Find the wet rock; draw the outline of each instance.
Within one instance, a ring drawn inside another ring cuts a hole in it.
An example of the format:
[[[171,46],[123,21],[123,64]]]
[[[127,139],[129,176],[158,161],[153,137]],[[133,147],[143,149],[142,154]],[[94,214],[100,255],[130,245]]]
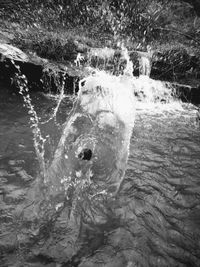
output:
[[[66,59],[66,64],[56,63],[40,57],[35,54],[37,53],[29,52],[26,53],[19,49],[11,45],[4,43],[0,43],[0,79],[10,86],[12,90],[19,90],[16,81],[15,83],[16,74],[18,71],[15,65],[19,66],[21,73],[27,77],[29,89],[54,93],[58,93],[63,85],[66,94],[73,94],[78,91],[78,81],[82,78],[86,76],[88,71],[85,67],[89,65],[99,69],[104,69],[116,75],[122,74],[127,61],[123,58],[121,49],[104,48],[78,49],[76,44],[75,46],[74,55],[75,60]],[[172,82],[176,82],[180,86],[176,86],[177,90],[177,95],[184,101],[191,102],[195,104],[200,103],[200,56],[196,54],[190,54],[185,50],[181,48],[161,51],[151,51],[151,71],[149,70],[150,77],[154,79]],[[134,50],[135,51],[129,51],[130,58],[133,63],[133,75],[138,77],[141,72],[140,70],[141,64],[141,58],[148,53]],[[64,53],[62,49],[60,53]]]
[[[24,52],[17,48],[11,45],[7,44],[0,44],[0,56],[1,56],[0,60],[2,61],[5,59],[3,58],[8,58],[18,61],[26,62],[30,59],[28,57]]]
[[[189,102],[195,104],[199,104],[200,102],[200,82],[199,85],[197,87],[185,85],[186,84],[174,84],[175,90],[176,90],[176,94],[180,100],[181,99],[184,102]]]
[[[50,92],[56,92],[60,90],[60,86],[64,83],[65,93],[71,94],[78,90],[78,79],[83,76],[83,72],[75,68],[69,63],[65,65],[61,64],[53,63],[45,59],[39,57],[34,53],[25,53],[21,50],[13,46],[8,44],[0,43],[0,80],[7,83],[14,90],[18,89],[16,82],[15,84],[16,73],[19,73],[19,71],[27,77],[29,89]]]
[[[200,56],[198,53],[194,54],[189,52],[182,48],[176,48],[163,51],[155,51],[153,55],[152,60],[151,78],[163,80],[172,82],[176,82],[189,85],[192,87],[198,87],[200,83]]]

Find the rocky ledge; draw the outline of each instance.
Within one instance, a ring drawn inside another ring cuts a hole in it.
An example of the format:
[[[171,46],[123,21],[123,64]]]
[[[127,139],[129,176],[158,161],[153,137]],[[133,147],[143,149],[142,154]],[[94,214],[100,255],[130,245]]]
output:
[[[27,77],[29,89],[55,93],[59,91],[60,87],[64,80],[65,93],[71,94],[78,90],[78,80],[84,76],[83,70],[80,68],[78,69],[70,63],[65,65],[52,62],[46,59],[39,57],[34,53],[25,53],[21,50],[9,44],[1,43],[0,46],[0,81],[4,82],[14,90],[18,89],[15,80],[16,75],[19,71]]]
[[[64,84],[65,94],[72,94],[78,91],[78,81],[87,74],[87,70],[86,66],[91,66],[95,68],[108,70],[117,75],[123,72],[125,61],[120,50],[116,50],[109,48],[95,48],[89,49],[83,53],[76,52],[76,60],[68,61],[64,64],[51,61],[37,56],[36,53],[30,52],[25,53],[21,50],[7,43],[0,43],[0,81],[5,82],[15,90],[18,89],[15,82],[16,73],[20,72],[27,77],[29,89],[34,90],[57,93]],[[195,104],[200,104],[200,62],[199,58],[193,55],[189,55],[184,51],[172,51],[171,49],[170,53],[165,53],[155,52],[150,55],[148,53],[144,52],[133,51],[129,53],[134,67],[134,75],[139,76],[141,72],[141,57],[147,57],[150,62],[151,70],[149,73],[151,78],[171,82],[174,86],[176,88],[177,96],[186,102],[191,102]]]

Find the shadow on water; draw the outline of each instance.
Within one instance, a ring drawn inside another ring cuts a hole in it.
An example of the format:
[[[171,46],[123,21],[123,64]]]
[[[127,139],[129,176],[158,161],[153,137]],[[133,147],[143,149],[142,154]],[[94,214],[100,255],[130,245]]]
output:
[[[114,199],[96,198],[97,205],[101,204],[107,208],[105,215],[106,219],[102,224],[84,222],[80,217],[81,212],[72,213],[70,209],[73,203],[68,203],[56,213],[44,202],[46,190],[34,191],[39,173],[37,158],[34,150],[32,133],[29,127],[29,116],[20,96],[11,94],[8,89],[1,86],[0,121],[0,254],[0,266],[62,267],[69,266],[87,267],[92,266],[125,266],[129,267],[138,266],[200,266],[200,142],[199,129],[196,124],[195,118],[196,114],[195,108],[191,105],[176,104],[170,108],[170,104],[162,104],[162,111],[155,107],[149,111],[143,103],[138,108],[134,131],[132,135],[128,165],[126,173],[118,195]],[[66,98],[62,102],[57,115],[57,126],[53,120],[41,126],[41,132],[47,140],[45,144],[45,156],[46,162],[51,161],[61,135],[61,126],[65,121],[72,107],[72,102]],[[48,119],[56,105],[55,99],[38,93],[31,96],[38,116],[44,121]],[[41,209],[39,214],[36,209],[38,201]]]

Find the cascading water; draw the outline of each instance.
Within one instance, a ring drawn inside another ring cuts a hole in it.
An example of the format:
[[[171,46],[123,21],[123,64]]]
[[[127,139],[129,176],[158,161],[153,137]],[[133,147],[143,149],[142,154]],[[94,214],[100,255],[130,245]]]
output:
[[[137,53],[140,59],[139,60],[139,73],[140,75],[144,75],[150,77],[151,69],[151,64],[153,52],[151,50],[150,46],[147,46],[147,52],[142,52],[138,51]]]

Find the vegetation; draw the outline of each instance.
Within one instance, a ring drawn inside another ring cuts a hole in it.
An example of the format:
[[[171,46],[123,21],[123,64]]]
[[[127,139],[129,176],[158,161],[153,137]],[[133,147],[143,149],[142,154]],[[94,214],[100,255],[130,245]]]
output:
[[[143,0],[139,1],[135,0],[78,0],[48,0],[44,1],[36,0],[0,0],[0,16],[2,20],[10,23],[14,23],[15,28],[18,26],[26,32],[21,33],[23,36],[28,31],[33,32],[32,36],[27,36],[34,39],[34,35],[39,32],[43,37],[45,32],[64,32],[79,28],[83,32],[85,36],[95,40],[98,36],[101,43],[100,35],[107,35],[106,39],[115,38],[113,39],[123,38],[130,40],[138,44],[143,44],[152,43],[156,41],[163,42],[172,42],[175,36],[177,41],[189,45],[196,46],[200,44],[200,21],[198,9],[194,9],[199,1],[159,0]]]
[[[165,60],[177,61],[177,56],[180,64],[181,59],[188,69],[188,63],[192,59],[185,55],[185,50],[189,56],[199,55],[200,39],[200,13],[198,8],[200,4],[200,0],[95,0],[48,0],[44,1],[38,0],[0,0],[0,19],[1,25],[0,32],[6,32],[11,33],[14,37],[12,42],[20,48],[34,52],[38,55],[56,61],[61,61],[73,60],[78,51],[82,52],[86,50],[90,47],[116,47],[118,42],[123,40],[126,46],[130,49],[146,50],[148,44],[157,52],[165,53]]]

